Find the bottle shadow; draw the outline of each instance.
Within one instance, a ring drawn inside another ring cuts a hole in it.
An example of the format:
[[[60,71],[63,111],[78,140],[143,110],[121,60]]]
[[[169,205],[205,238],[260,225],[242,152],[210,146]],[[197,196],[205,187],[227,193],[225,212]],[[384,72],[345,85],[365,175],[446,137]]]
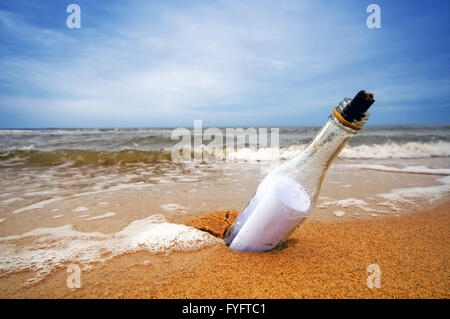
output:
[[[295,246],[299,241],[298,239],[292,238],[288,238],[288,239],[278,245],[275,249],[279,250],[283,250],[290,247]]]

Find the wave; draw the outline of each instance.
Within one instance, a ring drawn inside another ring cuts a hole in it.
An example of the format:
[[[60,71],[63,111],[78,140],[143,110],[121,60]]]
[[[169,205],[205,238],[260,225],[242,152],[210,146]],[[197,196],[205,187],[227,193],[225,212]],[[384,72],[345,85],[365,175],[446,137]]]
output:
[[[450,142],[439,141],[439,142],[422,143],[418,142],[411,142],[403,144],[393,143],[365,145],[353,146],[347,145],[339,155],[339,158],[352,159],[378,159],[401,158],[418,158],[441,157],[446,157],[450,156]],[[263,148],[257,149],[244,148],[236,150],[233,154],[229,154],[228,159],[233,160],[257,161],[274,160],[278,157],[283,160],[291,159],[300,154],[305,150],[308,144],[301,144],[279,149],[273,148]]]
[[[170,139],[174,129],[166,128],[99,128],[83,129],[79,128],[65,129],[20,129],[0,130],[0,151],[19,149],[32,145],[36,150],[47,151],[70,149],[116,152],[124,149],[149,150],[158,150],[162,148],[170,148],[179,141]],[[350,146],[375,145],[382,145],[388,143],[394,143],[403,144],[411,142],[423,143],[450,142],[450,125],[441,125],[439,126],[399,126],[367,127],[360,133],[356,135],[348,142]],[[286,148],[295,145],[308,144],[319,131],[321,127],[279,127],[279,146]],[[227,128],[219,128],[224,138],[230,137],[234,139],[234,133],[227,132]],[[195,133],[192,128],[188,128],[191,138]],[[257,128],[258,130],[267,129],[269,133],[272,128]]]
[[[159,150],[140,150],[130,149],[112,152],[104,151],[79,150],[75,149],[64,150],[42,151],[30,148],[0,152],[0,166],[12,166],[24,164],[47,165],[57,165],[68,164],[76,166],[87,165],[108,165],[140,163],[154,163],[172,160],[171,149],[167,148]],[[403,144],[392,143],[354,146],[347,145],[338,156],[343,159],[374,159],[409,158],[450,157],[450,142],[441,142],[427,143],[411,142]],[[256,162],[262,161],[287,160],[294,158],[305,150],[308,144],[303,144],[280,148],[254,148],[250,147],[236,148],[227,154],[224,148],[224,157],[211,157],[211,150],[204,146],[194,149],[191,153],[191,158],[201,155],[213,162],[227,161]]]
[[[165,150],[159,151],[150,151],[126,150],[115,152],[76,150],[62,150],[48,151],[26,150],[11,150],[13,151],[0,152],[0,165],[9,166],[24,164],[45,165],[56,165],[71,164],[75,166],[90,165],[110,165],[134,163],[153,163],[170,160],[171,156],[170,151]]]

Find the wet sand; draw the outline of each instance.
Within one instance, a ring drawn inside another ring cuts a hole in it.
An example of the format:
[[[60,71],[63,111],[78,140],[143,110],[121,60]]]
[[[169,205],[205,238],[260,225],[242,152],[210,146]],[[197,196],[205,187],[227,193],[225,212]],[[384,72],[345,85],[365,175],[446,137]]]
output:
[[[336,222],[332,220],[318,221],[311,217],[295,231],[284,248],[265,253],[246,253],[234,251],[219,243],[196,251],[156,255],[143,251],[117,257],[88,271],[83,271],[81,277],[81,288],[69,289],[66,284],[69,274],[64,267],[53,272],[39,283],[27,288],[21,284],[29,274],[22,272],[0,278],[0,298],[7,298],[450,298],[450,271],[449,267],[450,243],[450,201],[442,201],[428,209],[376,219],[352,219]],[[212,225],[218,235],[223,229],[223,222],[230,222],[225,212],[216,212],[212,215],[204,214],[184,219],[185,224],[206,228]],[[381,269],[380,288],[369,289],[366,282],[369,274],[366,267],[376,263]]]
[[[179,166],[167,163],[156,168],[139,165],[120,167],[32,167],[4,169],[0,186],[0,298],[411,298],[449,298],[449,220],[450,200],[448,168],[448,158],[403,160],[402,166],[391,160],[338,160],[327,174],[315,207],[308,218],[291,237],[284,248],[266,253],[242,253],[230,250],[209,234],[220,237],[253,193],[266,172],[263,167],[243,164]],[[381,288],[369,289],[366,284],[370,264],[378,264],[381,270]],[[66,269],[72,264],[81,266],[81,289],[70,289],[66,284],[71,275]],[[154,233],[147,219],[161,215],[168,223]],[[172,247],[177,242],[180,226],[190,234],[181,241],[182,252]],[[147,225],[123,234],[135,222]],[[188,229],[178,224],[183,224],[203,230]]]

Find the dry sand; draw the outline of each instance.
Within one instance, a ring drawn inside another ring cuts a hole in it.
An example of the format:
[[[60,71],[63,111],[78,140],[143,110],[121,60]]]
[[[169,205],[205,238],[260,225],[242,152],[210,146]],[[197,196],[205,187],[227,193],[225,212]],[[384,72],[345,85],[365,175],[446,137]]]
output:
[[[27,274],[19,273],[0,278],[0,297],[5,298],[209,298],[449,298],[450,202],[444,202],[423,211],[373,220],[354,220],[343,222],[319,222],[311,218],[303,223],[293,234],[284,248],[266,253],[246,253],[233,251],[223,245],[218,244],[196,251],[175,253],[157,256],[142,252],[121,256],[82,274],[82,288],[69,290],[66,285],[67,276],[66,269],[59,269],[34,286],[25,288],[20,284]],[[208,229],[213,233],[220,234],[236,213],[215,212],[186,220],[186,224]],[[381,272],[381,287],[369,289],[366,283],[369,273],[366,268],[372,264],[379,265]]]

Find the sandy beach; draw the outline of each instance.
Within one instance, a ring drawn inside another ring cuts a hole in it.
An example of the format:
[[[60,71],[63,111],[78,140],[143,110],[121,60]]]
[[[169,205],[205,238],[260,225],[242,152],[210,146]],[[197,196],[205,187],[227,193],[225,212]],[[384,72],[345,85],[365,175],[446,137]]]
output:
[[[263,160],[251,162],[243,158],[224,162],[202,163],[191,162],[181,164],[159,159],[148,162],[141,158],[153,153],[126,151],[117,153],[74,151],[37,152],[33,151],[5,152],[0,167],[0,298],[449,298],[450,168],[447,142],[411,143],[396,146],[385,144],[363,145],[346,148],[329,169],[314,207],[283,248],[264,253],[241,253],[226,247],[220,237],[249,199],[270,169]],[[286,160],[301,152],[303,145],[281,149]],[[369,288],[366,281],[373,282],[374,268],[379,270],[379,288]],[[245,155],[265,157],[269,149],[257,152],[241,151]],[[93,163],[106,157],[113,163]],[[386,132],[374,130],[377,136]]]
[[[220,243],[191,252],[181,252],[163,255],[154,255],[142,252],[120,256],[82,275],[82,288],[69,290],[66,285],[67,272],[63,269],[54,272],[37,285],[27,288],[17,284],[26,274],[12,275],[1,279],[0,297],[5,298],[201,298],[449,298],[449,265],[450,201],[438,203],[429,209],[398,217],[387,218],[374,221],[366,220],[342,222],[319,222],[310,220],[302,224],[289,240],[284,248],[265,253],[245,253],[233,251]],[[366,282],[368,276],[367,267],[372,264],[378,264],[381,271],[380,288],[369,289]],[[203,215],[186,220],[187,224],[210,225],[217,230],[217,225]],[[216,212],[214,220],[219,216],[224,216],[226,212]]]
[[[276,316],[274,309],[245,308],[245,302],[227,302],[227,308],[193,306],[193,299],[281,299],[280,309],[290,302],[295,308],[305,299],[450,299],[450,36],[448,24],[450,1],[379,1],[195,1],[83,1],[77,2],[16,0],[0,4],[0,298],[17,307],[17,299],[150,299],[149,303],[164,305],[163,314],[187,315]],[[162,299],[181,299],[179,309]],[[42,300],[32,300],[27,303],[43,304]]]

